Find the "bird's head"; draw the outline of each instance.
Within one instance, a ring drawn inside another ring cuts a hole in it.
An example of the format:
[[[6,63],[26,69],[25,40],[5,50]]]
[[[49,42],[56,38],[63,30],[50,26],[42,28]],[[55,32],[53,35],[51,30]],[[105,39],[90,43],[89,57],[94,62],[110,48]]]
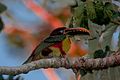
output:
[[[68,35],[72,36],[81,35],[90,35],[90,31],[84,28],[66,28],[65,30],[65,34]]]
[[[52,32],[50,35],[50,36],[63,35],[68,35],[72,36],[79,35],[90,35],[90,31],[84,28],[71,28],[62,27],[58,28],[53,31]]]
[[[65,36],[72,37],[73,37],[77,35],[90,35],[90,34],[89,30],[88,30],[84,28],[71,28],[62,27],[58,28],[52,31],[52,32],[49,37],[44,41],[49,42],[58,42],[62,41],[67,37]]]

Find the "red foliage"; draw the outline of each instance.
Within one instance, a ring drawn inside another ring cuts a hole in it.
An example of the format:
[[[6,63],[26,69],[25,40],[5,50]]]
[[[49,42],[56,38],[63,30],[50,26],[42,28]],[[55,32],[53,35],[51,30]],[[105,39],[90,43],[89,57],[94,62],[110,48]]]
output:
[[[33,0],[26,0],[25,2],[26,6],[30,9],[38,16],[43,18],[43,20],[44,20],[54,27],[55,28],[64,26],[63,25],[63,24],[58,18],[51,14],[46,11],[43,7],[39,6],[36,4],[35,3]]]
[[[72,42],[71,44],[71,48],[70,48],[68,56],[73,57],[77,57],[86,55],[88,52],[88,50],[84,49],[82,46],[82,45]]]

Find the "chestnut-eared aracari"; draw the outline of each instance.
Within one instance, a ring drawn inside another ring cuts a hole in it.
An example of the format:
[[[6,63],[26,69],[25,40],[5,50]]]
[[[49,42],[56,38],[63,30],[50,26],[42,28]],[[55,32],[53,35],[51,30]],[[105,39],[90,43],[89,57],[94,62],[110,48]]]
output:
[[[58,28],[52,31],[51,34],[34,49],[31,55],[23,64],[28,63],[32,61],[33,61],[45,58],[60,57],[64,57],[66,56],[69,49],[70,49],[71,43],[70,37],[72,37],[76,35],[88,35],[90,34],[89,30],[88,30],[84,28],[71,28],[62,27]]]

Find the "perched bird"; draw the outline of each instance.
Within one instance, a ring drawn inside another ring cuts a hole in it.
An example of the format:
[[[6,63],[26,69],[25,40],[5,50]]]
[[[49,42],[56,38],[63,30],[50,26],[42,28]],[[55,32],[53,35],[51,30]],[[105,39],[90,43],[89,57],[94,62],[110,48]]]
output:
[[[70,38],[76,35],[90,35],[90,34],[89,30],[88,30],[84,28],[71,28],[61,27],[59,28],[58,28],[52,31],[51,34],[34,49],[31,55],[23,64],[28,63],[32,61],[33,61],[45,58],[58,57],[65,57],[71,46],[71,40]]]

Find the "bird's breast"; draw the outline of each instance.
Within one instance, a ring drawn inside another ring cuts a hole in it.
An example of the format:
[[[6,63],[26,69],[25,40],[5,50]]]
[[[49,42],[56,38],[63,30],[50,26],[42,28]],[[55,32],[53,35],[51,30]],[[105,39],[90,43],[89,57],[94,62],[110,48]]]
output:
[[[51,54],[54,56],[58,56],[57,57],[61,56],[65,56],[68,52],[70,48],[71,44],[71,42],[69,38],[67,38],[62,41],[56,44],[55,44],[49,48],[53,51],[52,52]]]

